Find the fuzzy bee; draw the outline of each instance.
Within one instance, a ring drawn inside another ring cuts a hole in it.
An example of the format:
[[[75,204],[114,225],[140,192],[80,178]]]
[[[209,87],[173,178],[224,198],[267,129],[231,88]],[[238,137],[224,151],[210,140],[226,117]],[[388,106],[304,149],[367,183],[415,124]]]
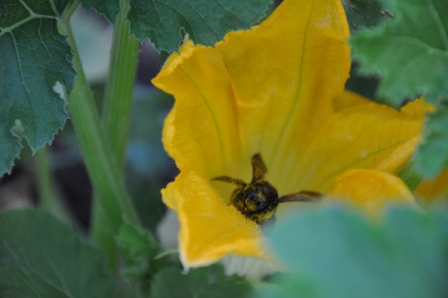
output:
[[[238,210],[249,219],[254,221],[259,224],[271,218],[274,214],[279,204],[286,202],[309,202],[322,199],[323,195],[317,192],[309,191],[301,191],[297,193],[290,194],[279,197],[276,188],[270,183],[263,178],[267,172],[267,168],[263,161],[260,152],[252,156],[252,162],[253,174],[252,181],[248,184],[241,180],[225,176],[221,176],[211,179],[231,183],[237,185],[237,188],[233,191],[230,202]]]

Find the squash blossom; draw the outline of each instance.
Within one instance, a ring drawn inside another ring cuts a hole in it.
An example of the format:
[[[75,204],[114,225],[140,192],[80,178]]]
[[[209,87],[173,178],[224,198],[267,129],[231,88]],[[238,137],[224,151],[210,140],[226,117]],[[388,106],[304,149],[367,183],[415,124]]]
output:
[[[222,175],[250,182],[252,178],[251,157],[260,152],[267,167],[266,180],[276,188],[280,196],[306,190],[325,194],[326,198],[337,197],[372,214],[378,213],[386,203],[392,200],[414,203],[412,195],[402,181],[395,176],[411,157],[419,141],[427,106],[420,100],[407,105],[399,111],[369,101],[344,89],[350,66],[349,31],[345,14],[340,0],[285,0],[264,22],[247,30],[228,33],[214,48],[195,44],[187,39],[177,52],[171,55],[153,82],[157,87],[175,96],[175,104],[164,123],[163,142],[166,150],[175,161],[181,173],[162,192],[164,202],[177,212],[180,224],[179,241],[181,260],[186,267],[203,266],[213,263],[229,254],[271,259],[263,247],[263,234],[258,224],[247,218],[229,202],[236,185],[211,180]],[[277,217],[297,203],[282,203],[277,210]]]

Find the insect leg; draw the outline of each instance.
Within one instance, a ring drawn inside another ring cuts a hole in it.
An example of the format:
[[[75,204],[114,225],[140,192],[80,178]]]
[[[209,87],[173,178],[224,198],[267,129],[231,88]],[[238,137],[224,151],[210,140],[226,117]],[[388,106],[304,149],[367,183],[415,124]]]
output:
[[[262,158],[260,153],[256,153],[258,154],[253,155],[251,161],[252,161],[253,173],[253,182],[264,179],[264,176],[267,172],[267,168]]]
[[[324,195],[320,193],[311,191],[299,191],[301,192],[285,195],[279,198],[279,203],[292,202],[313,202],[322,200],[324,197]]]
[[[220,177],[216,177],[210,180],[215,181],[221,181],[231,183],[237,185],[241,187],[245,187],[247,184],[243,181],[239,179],[232,178],[227,176],[218,176]]]
[[[229,205],[232,205],[233,204],[236,197],[241,190],[247,186],[247,184],[243,181],[239,179],[232,178],[227,176],[220,176],[212,179],[210,180],[215,181],[221,181],[231,183],[237,185],[237,188],[232,192],[230,200]]]

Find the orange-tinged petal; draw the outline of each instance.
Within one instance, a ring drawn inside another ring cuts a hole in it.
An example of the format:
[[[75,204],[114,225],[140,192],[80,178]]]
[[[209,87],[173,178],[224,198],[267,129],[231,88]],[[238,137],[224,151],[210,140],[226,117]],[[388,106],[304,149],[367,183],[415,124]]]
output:
[[[204,266],[210,264],[231,253],[243,256],[267,257],[263,249],[261,232],[256,223],[248,220],[231,205],[226,204],[211,184],[209,180],[205,180],[203,176],[198,174],[192,170],[186,169],[180,173],[174,182],[169,184],[163,192],[163,199],[166,204],[177,211],[181,228],[179,236],[180,250],[180,255],[183,263],[188,266]]]
[[[426,180],[417,188],[415,192],[418,197],[423,200],[429,202],[438,200],[443,199],[448,201],[448,169],[446,169],[441,173],[433,180]]]
[[[322,128],[307,145],[307,150],[301,157],[300,163],[285,165],[283,173],[279,177],[278,185],[284,189],[281,193],[288,193],[302,189],[308,189],[323,192],[327,192],[333,184],[337,176],[344,171],[359,168],[374,168],[392,173],[397,173],[411,157],[419,140],[419,136],[422,131],[426,112],[431,107],[420,100],[408,105],[399,112],[389,107],[373,103],[358,105],[343,109],[331,117]]]
[[[386,172],[375,170],[351,170],[344,173],[336,179],[334,186],[327,196],[329,201],[336,199],[351,205],[364,211],[369,215],[374,216],[381,214],[387,204],[392,204],[403,203],[418,208],[415,202],[412,194],[404,183],[397,177]]]
[[[253,153],[261,152],[269,168],[269,172],[275,176],[283,170],[283,164],[294,163],[323,121],[332,114],[332,99],[342,92],[350,67],[349,47],[346,41],[350,34],[341,1],[285,1],[275,10],[271,16],[260,25],[248,31],[231,32],[226,36],[225,41],[217,43],[216,47],[220,51],[233,83],[240,113],[239,119],[246,161]]]

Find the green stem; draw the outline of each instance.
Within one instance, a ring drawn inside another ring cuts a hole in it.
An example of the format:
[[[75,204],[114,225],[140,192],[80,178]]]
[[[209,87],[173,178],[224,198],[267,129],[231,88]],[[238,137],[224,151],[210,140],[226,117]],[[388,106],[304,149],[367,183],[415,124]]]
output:
[[[138,49],[138,42],[130,33],[130,25],[126,18],[127,11],[129,10],[129,4],[122,0],[121,5],[122,10],[117,16],[114,26],[114,31],[109,76],[105,94],[103,118],[103,129],[107,143],[113,155],[120,174],[124,173],[125,155],[126,143],[129,129],[130,121],[132,98],[137,63]],[[92,241],[102,247],[108,257],[110,266],[116,268],[117,258],[117,251],[115,239],[113,237],[112,231],[104,229],[106,219],[100,207],[100,201],[99,194],[95,194],[92,215]]]
[[[83,71],[79,54],[69,22],[69,17],[63,18],[63,25],[70,45],[74,54],[73,63],[73,67],[77,71],[78,75],[75,79],[74,87],[68,99],[70,112],[72,120],[91,180],[95,191],[98,195],[100,208],[104,214],[108,228],[116,234],[122,222],[123,215],[130,223],[138,225],[138,218],[134,210],[130,199],[124,187],[124,184],[118,168],[114,161],[110,150],[105,140],[91,94],[90,90]]]
[[[53,191],[51,179],[51,173],[49,165],[48,156],[48,150],[46,146],[37,151],[34,157],[34,162],[36,173],[36,177],[38,188],[39,204],[41,209],[47,210],[63,221],[68,222],[69,218],[64,205],[55,195]]]
[[[158,254],[154,257],[154,260],[157,260],[169,255],[174,254],[179,254],[179,250],[177,249],[169,249],[171,250],[167,250]]]
[[[129,9],[129,3],[125,0],[121,0],[121,6],[122,10],[117,16],[114,26],[114,33],[108,82],[106,87],[103,118],[103,128],[106,139],[110,147],[120,171],[124,171],[125,152],[127,139],[129,130],[133,90],[134,87],[137,63],[138,49],[138,41],[130,33],[130,23],[126,19],[126,15]]]

